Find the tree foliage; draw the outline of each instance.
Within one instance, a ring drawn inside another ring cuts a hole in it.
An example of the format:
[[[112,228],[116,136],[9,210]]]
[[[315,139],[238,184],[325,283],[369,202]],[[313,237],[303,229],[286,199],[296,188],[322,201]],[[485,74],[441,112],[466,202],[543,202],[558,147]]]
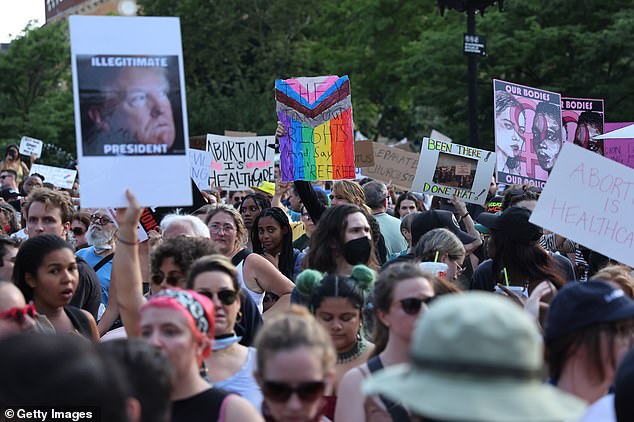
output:
[[[43,155],[42,160],[59,165],[68,159],[68,152],[75,150],[75,141],[69,43],[66,24],[51,24],[35,30],[27,28],[24,35],[14,40],[5,54],[0,54],[0,142],[5,145],[9,143],[18,143],[21,136],[30,136],[58,146],[61,150],[57,149],[55,154]]]
[[[457,142],[468,143],[467,59],[462,52],[463,34],[466,30],[466,14],[448,10],[441,18],[434,0],[178,0],[140,0],[145,15],[180,16],[182,31],[190,134],[221,133],[226,129],[272,133],[275,127],[274,79],[329,74],[350,75],[355,123],[358,129],[373,137],[384,136],[396,140],[406,137],[417,143],[434,128],[452,137]],[[573,3],[563,0],[505,0],[503,13],[495,5],[476,17],[477,34],[487,36],[487,57],[478,58],[478,114],[480,147],[493,148],[492,78],[496,78],[555,91],[567,96],[606,98],[606,121],[630,121],[634,116],[634,55],[628,47],[634,44],[634,11],[629,0],[580,0]],[[27,31],[0,59],[0,142],[14,141],[27,134],[74,152],[73,110],[67,26],[48,25],[40,29]]]

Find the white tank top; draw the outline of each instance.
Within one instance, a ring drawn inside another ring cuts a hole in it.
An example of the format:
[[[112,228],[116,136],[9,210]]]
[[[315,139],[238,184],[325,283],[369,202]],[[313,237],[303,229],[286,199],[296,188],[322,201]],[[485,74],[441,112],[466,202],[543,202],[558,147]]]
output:
[[[258,293],[254,292],[248,288],[244,281],[243,276],[243,265],[245,260],[242,260],[236,267],[238,275],[238,278],[242,286],[251,297],[257,306],[257,307],[261,315],[263,312],[263,302],[265,293]]]

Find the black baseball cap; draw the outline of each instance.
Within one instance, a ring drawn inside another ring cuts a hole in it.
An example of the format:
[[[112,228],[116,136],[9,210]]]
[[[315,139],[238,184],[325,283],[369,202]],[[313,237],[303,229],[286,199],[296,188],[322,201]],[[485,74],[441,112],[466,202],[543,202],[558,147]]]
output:
[[[506,239],[514,243],[527,244],[537,242],[543,234],[542,228],[529,222],[531,211],[525,207],[513,206],[498,214],[484,212],[478,215],[477,220],[479,223],[498,234],[505,235]]]
[[[453,213],[449,211],[433,209],[431,210],[422,212],[416,215],[411,223],[412,244],[415,245],[424,234],[433,229],[440,228],[446,228],[455,234],[463,244],[468,244],[473,242],[477,239],[475,237],[463,231],[460,227]]]
[[[577,282],[570,282],[560,289],[551,303],[545,327],[545,339],[549,341],[564,337],[586,327],[596,323],[621,321],[634,318],[634,301],[621,290],[604,281],[596,280],[583,283]]]

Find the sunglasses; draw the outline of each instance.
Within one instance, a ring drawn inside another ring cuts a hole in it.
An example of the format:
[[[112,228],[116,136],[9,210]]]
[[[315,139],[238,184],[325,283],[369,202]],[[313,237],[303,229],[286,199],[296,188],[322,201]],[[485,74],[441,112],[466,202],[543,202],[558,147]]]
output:
[[[34,304],[32,303],[22,308],[16,307],[8,310],[4,312],[0,313],[0,319],[13,321],[21,326],[24,324],[27,315],[34,319],[36,313]]]
[[[170,275],[166,276],[161,273],[155,273],[150,276],[150,279],[153,284],[160,285],[165,280],[166,284],[177,287],[181,285],[184,281],[184,277],[180,276],[176,276]]]
[[[406,298],[399,301],[402,309],[406,314],[411,315],[417,315],[420,311],[421,307],[423,303],[429,305],[436,297],[427,297],[425,298]]]
[[[223,304],[228,306],[233,304],[236,301],[237,293],[235,290],[224,289],[215,293],[208,291],[196,291],[200,294],[208,298],[213,301],[213,296],[216,295],[219,301]]]
[[[85,232],[85,230],[79,227],[73,227],[75,228],[71,228],[72,233],[76,236],[80,236],[84,234]]]
[[[315,401],[323,395],[325,388],[325,381],[314,381],[301,383],[294,386],[284,382],[264,381],[262,385],[262,393],[269,400],[277,402],[287,402],[295,392],[301,401],[308,402]]]
[[[101,216],[96,214],[94,214],[90,216],[90,222],[96,224],[102,225],[102,226],[107,224],[109,223],[113,223],[113,220],[108,217],[104,215]]]

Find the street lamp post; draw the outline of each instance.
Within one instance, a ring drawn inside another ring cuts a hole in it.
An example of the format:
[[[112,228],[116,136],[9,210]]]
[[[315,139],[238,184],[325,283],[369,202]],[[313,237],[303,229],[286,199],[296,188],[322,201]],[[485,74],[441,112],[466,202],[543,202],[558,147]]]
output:
[[[436,0],[442,17],[446,8],[467,13],[467,32],[464,36],[464,52],[467,56],[468,66],[468,92],[469,98],[468,103],[469,125],[469,145],[473,147],[479,147],[477,123],[477,64],[476,60],[477,56],[482,56],[486,55],[484,41],[484,37],[480,37],[476,35],[476,26],[475,15],[478,10],[482,16],[486,8],[496,3],[496,0]],[[502,11],[503,4],[503,0],[497,0],[500,11]]]

